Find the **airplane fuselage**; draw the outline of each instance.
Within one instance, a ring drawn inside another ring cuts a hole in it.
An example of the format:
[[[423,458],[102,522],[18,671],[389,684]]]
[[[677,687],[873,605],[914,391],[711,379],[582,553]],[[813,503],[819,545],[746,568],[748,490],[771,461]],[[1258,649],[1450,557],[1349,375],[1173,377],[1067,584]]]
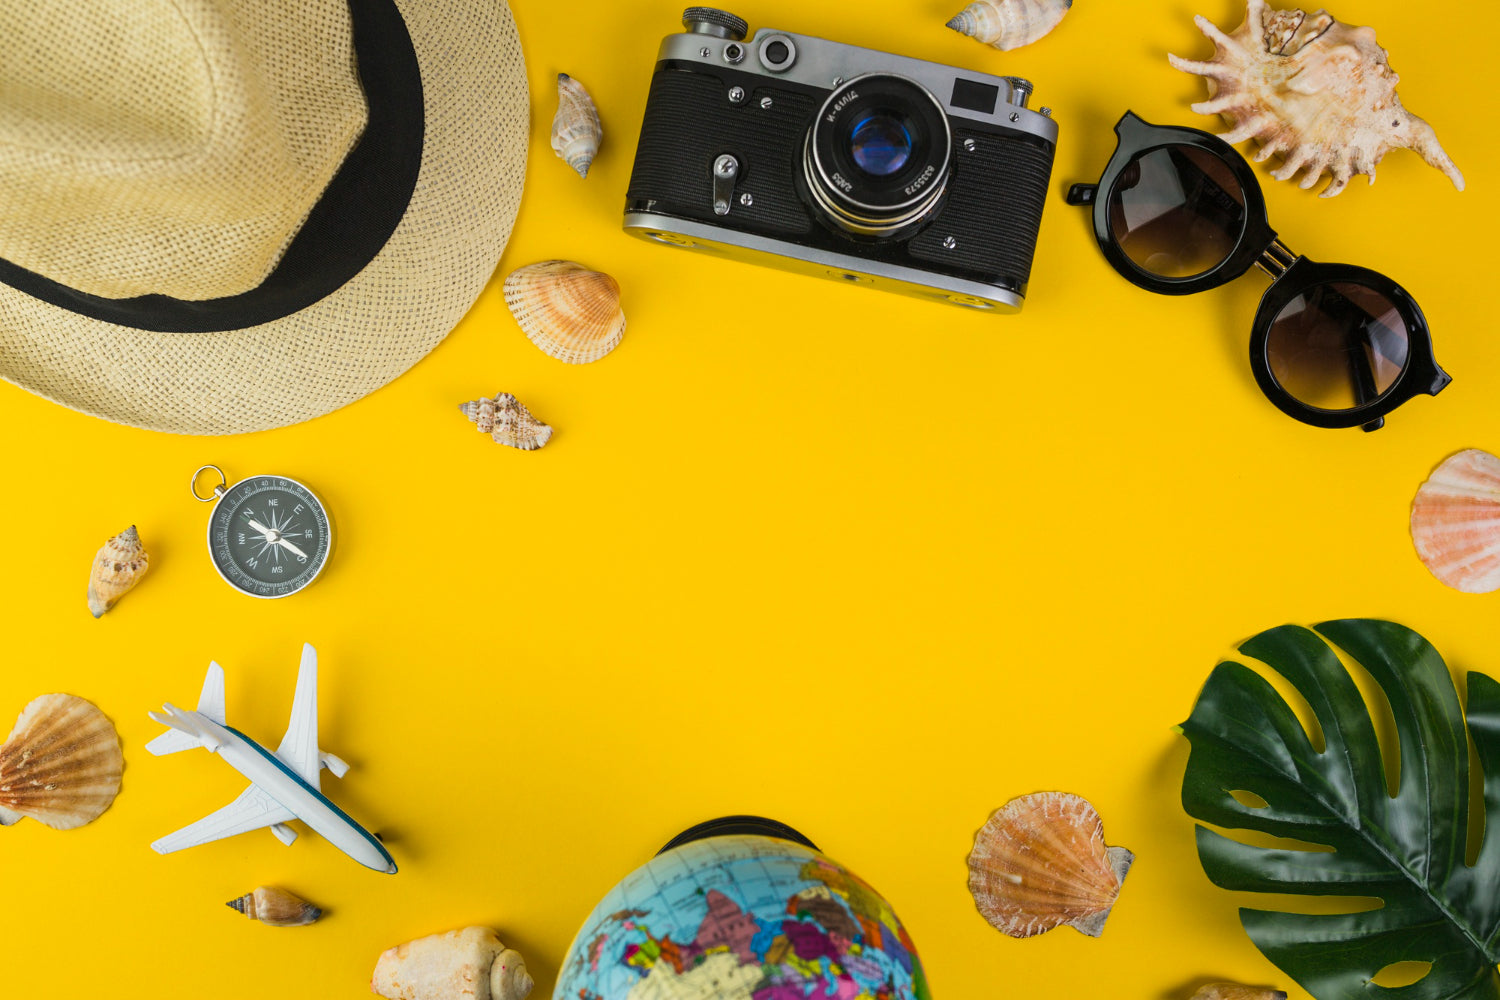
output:
[[[212,747],[206,739],[204,745],[321,836],[366,867],[386,873],[396,873],[397,867],[390,854],[378,840],[320,792],[310,785],[273,754],[251,738],[230,726],[220,724],[197,712],[182,712],[192,716],[205,735],[210,735],[220,745]]]

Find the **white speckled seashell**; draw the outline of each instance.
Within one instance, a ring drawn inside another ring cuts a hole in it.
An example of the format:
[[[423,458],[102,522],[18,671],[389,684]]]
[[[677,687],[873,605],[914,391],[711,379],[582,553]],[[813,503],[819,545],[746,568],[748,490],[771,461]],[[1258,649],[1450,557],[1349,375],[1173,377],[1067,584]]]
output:
[[[552,127],[551,144],[554,152],[585,179],[602,140],[602,126],[594,104],[586,90],[580,82],[566,74],[558,74],[558,107]]]
[[[0,824],[9,825],[26,816],[59,830],[73,829],[91,822],[109,808],[119,791],[124,763],[118,733],[102,711],[85,699],[66,694],[50,694],[36,698],[26,706],[0,751]]]
[[[1440,464],[1415,495],[1410,518],[1411,532],[1419,557],[1436,578],[1448,586],[1469,593],[1486,593],[1500,589],[1500,458],[1480,449],[1468,449],[1453,455]]]
[[[1412,148],[1462,190],[1465,181],[1427,122],[1405,110],[1395,88],[1399,80],[1371,28],[1345,25],[1322,10],[1311,16],[1300,10],[1270,10],[1264,0],[1248,0],[1246,21],[1231,34],[1226,34],[1201,15],[1194,22],[1215,45],[1215,55],[1204,62],[1168,55],[1172,67],[1206,77],[1210,100],[1191,105],[1196,113],[1222,116],[1232,129],[1222,137],[1231,144],[1254,138],[1258,144],[1257,162],[1279,154],[1284,162],[1271,175],[1284,181],[1303,171],[1300,187],[1310,190],[1326,172],[1332,178],[1321,196],[1329,198],[1341,193],[1355,174],[1364,174],[1373,183],[1376,167],[1386,153],[1395,148]]]
[[[475,1000],[526,1000],[535,985],[521,955],[513,949],[506,948],[494,931],[484,927],[471,927],[413,940],[389,949],[380,955],[371,980],[371,991],[390,1000],[455,1000],[460,997]]]
[[[1090,936],[1099,937],[1134,856],[1129,850],[1104,844],[1101,818],[1086,799],[1070,793],[1044,792],[1018,797],[994,812],[977,834],[968,862],[970,870],[969,887],[979,911],[996,928],[1013,937],[1029,937],[1067,924]]]
[[[519,268],[506,278],[503,291],[510,311],[530,340],[547,355],[567,363],[580,364],[598,360],[615,348],[622,338],[626,323],[620,304],[620,288],[612,277],[570,261],[552,260]]]
[[[1001,50],[1011,50],[1030,44],[1052,31],[1061,21],[1072,5],[1072,0],[976,0],[946,23],[947,27]]]
[[[87,602],[90,611],[96,619],[109,611],[121,597],[135,586],[145,574],[149,566],[149,558],[133,524],[123,532],[109,539],[96,554],[91,570],[87,593]]]
[[[498,393],[492,398],[484,398],[460,404],[460,410],[475,424],[480,432],[488,433],[495,442],[522,450],[538,450],[551,439],[553,429],[536,418],[513,394]]]

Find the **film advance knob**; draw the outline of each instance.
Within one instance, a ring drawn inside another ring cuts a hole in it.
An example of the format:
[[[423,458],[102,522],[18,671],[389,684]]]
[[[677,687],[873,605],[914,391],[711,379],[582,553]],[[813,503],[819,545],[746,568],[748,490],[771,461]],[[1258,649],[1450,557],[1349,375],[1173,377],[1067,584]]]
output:
[[[686,30],[691,33],[704,34],[741,42],[749,31],[747,22],[735,15],[723,10],[707,7],[690,7],[685,10],[682,16],[682,22]]]

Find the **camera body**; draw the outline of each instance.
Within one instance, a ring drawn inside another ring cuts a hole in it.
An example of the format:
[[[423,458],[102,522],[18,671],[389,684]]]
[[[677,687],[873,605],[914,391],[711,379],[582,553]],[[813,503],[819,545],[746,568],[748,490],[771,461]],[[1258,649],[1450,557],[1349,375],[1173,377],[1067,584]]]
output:
[[[1023,303],[1054,157],[1057,129],[1050,116],[1027,108],[1031,84],[767,28],[744,42],[747,25],[733,14],[709,8],[689,8],[684,15],[685,32],[665,37],[659,52],[627,195],[625,231],[653,241],[979,308],[1015,312]]]

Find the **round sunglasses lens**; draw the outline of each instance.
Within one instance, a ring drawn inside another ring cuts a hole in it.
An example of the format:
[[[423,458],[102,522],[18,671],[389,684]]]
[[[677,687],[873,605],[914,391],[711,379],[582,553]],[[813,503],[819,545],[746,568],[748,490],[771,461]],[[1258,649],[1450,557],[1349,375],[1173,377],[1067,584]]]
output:
[[[1375,400],[1392,386],[1407,365],[1410,344],[1407,326],[1396,306],[1378,291],[1363,285],[1345,282],[1332,282],[1313,286],[1287,302],[1273,322],[1268,335],[1267,351],[1271,372],[1281,387],[1302,404],[1325,410],[1348,410]]]
[[[1112,237],[1129,258],[1145,271],[1165,278],[1187,278],[1206,273],[1225,261],[1235,248],[1245,227],[1244,190],[1228,164],[1217,156],[1192,146],[1174,145],[1151,150],[1132,159],[1109,192],[1108,218]]]

